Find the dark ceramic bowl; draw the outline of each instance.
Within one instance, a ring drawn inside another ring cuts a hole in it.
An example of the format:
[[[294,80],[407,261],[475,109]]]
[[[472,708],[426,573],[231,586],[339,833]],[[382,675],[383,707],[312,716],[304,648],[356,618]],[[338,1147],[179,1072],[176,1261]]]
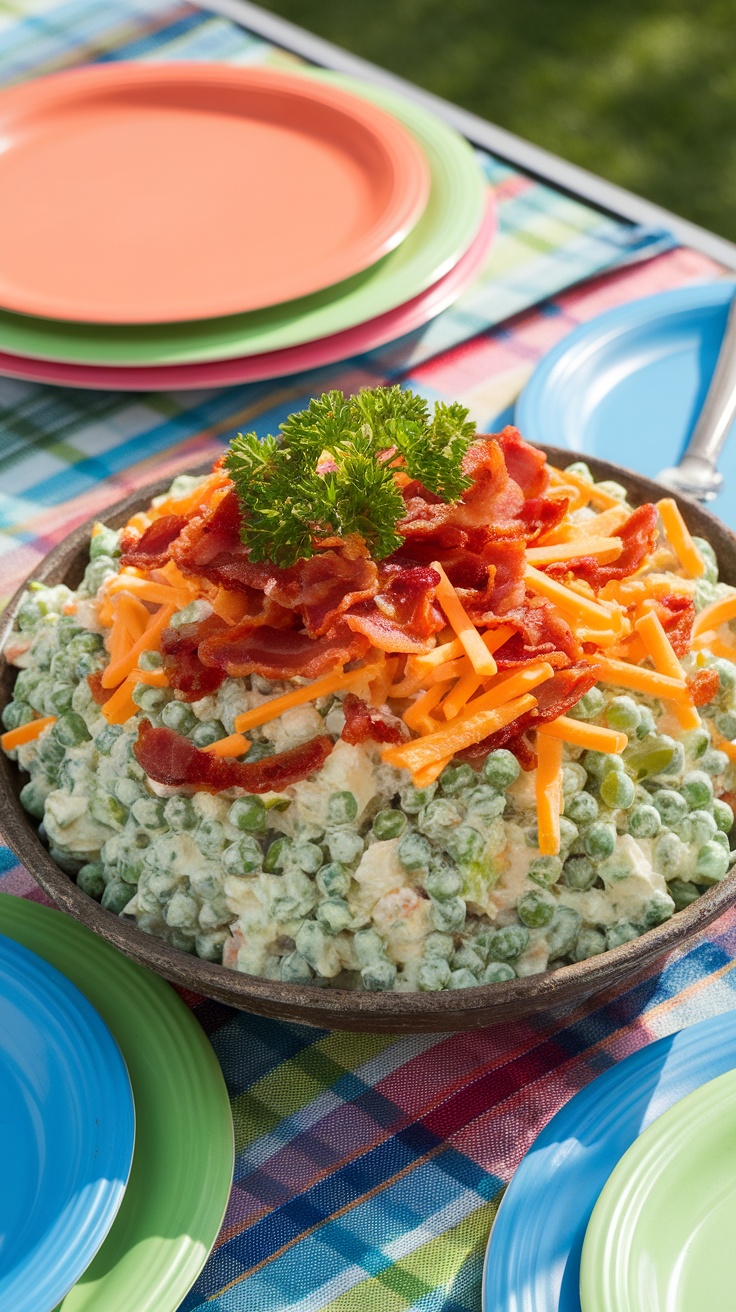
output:
[[[357,992],[298,986],[248,975],[190,956],[147,934],[103,908],[75,885],[51,858],[32,821],[18,802],[23,780],[17,766],[0,753],[3,827],[13,851],[58,905],[136,961],[184,987],[246,1011],[327,1028],[385,1032],[458,1031],[570,1008],[600,992],[625,988],[658,958],[688,941],[722,913],[736,899],[736,871],[663,924],[628,943],[596,957],[547,973],[469,989],[424,993]],[[91,522],[78,528],[29,576],[45,583],[78,585],[85,567]],[[691,531],[709,541],[717,553],[722,580],[736,586],[736,539],[722,523],[698,505],[684,500],[679,505]],[[633,504],[659,499],[663,489],[651,481],[609,463],[591,458],[588,463],[597,478],[614,478],[628,488]],[[169,479],[153,484],[112,507],[103,518],[116,528],[168,487]],[[0,706],[9,701],[16,671],[0,657]],[[0,627],[0,646],[4,642],[26,584],[10,602]],[[551,463],[562,467],[571,460],[571,452],[548,448]]]

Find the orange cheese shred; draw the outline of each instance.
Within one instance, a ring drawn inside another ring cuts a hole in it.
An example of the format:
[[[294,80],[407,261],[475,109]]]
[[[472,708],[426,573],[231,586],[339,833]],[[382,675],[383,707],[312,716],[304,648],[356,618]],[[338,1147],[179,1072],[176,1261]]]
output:
[[[697,637],[708,630],[716,629],[722,624],[736,617],[736,590],[730,594],[709,604],[698,613],[693,624],[693,637]]]
[[[540,852],[544,855],[556,855],[560,849],[560,813],[562,805],[562,741],[541,730],[536,735],[536,746],[538,761],[535,782],[538,823],[538,844]]]
[[[415,739],[408,743],[389,747],[383,750],[383,759],[394,765],[408,769],[415,773],[439,759],[454,755],[468,746],[481,741],[490,734],[510,723],[536,705],[536,699],[529,694],[517,698],[496,709],[478,711],[460,717],[452,723],[422,738]]]
[[[412,779],[413,783],[416,788],[421,790],[430,786],[441,774],[447,765],[451,763],[452,757],[441,758],[413,774]]]
[[[616,686],[623,687],[667,700],[687,703],[689,699],[684,678],[677,680],[669,676],[621,661],[597,655],[594,663],[600,667],[599,681]]]
[[[135,685],[135,680],[131,677],[127,677],[120,684],[100,709],[103,716],[109,724],[123,724],[129,718],[137,713],[138,708],[132,698],[132,691]]]
[[[611,608],[585,597],[546,575],[529,564],[525,571],[525,581],[531,590],[551,601],[570,619],[575,623],[582,623],[594,628],[610,629],[615,615]]]
[[[141,683],[156,688],[166,688],[170,686],[166,673],[163,669],[147,670],[136,668],[131,673],[131,679],[136,683]]]
[[[682,678],[682,667],[666,633],[655,611],[648,611],[637,620],[635,626],[640,636],[647,654],[658,672],[676,679]],[[700,716],[692,704],[688,705],[684,702],[674,702],[674,710],[682,728],[689,731],[700,727]]]
[[[8,752],[33,740],[41,734],[44,729],[54,724],[57,717],[52,716],[38,718],[5,733],[0,736],[0,745],[3,751]]]
[[[206,746],[202,750],[218,757],[225,758],[238,757],[244,754],[250,747],[250,742],[240,733],[235,733]]]
[[[421,695],[404,713],[402,717],[406,725],[415,732],[427,734],[433,732],[436,723],[430,718],[430,712],[435,708],[445,695],[451,685],[451,681],[445,681],[436,683]]]
[[[610,754],[620,754],[626,748],[628,741],[627,735],[619,731],[577,720],[571,717],[559,716],[556,720],[546,723],[544,727],[545,734],[575,746]]]
[[[453,586],[449,581],[440,563],[435,561],[431,566],[441,577],[436,589],[436,598],[462,646],[476,673],[482,677],[492,677],[497,671],[496,662],[483,641],[480,634],[465,610]]]
[[[706,565],[692,538],[676,502],[671,498],[665,498],[656,503],[666,536],[686,574],[692,578],[699,578],[705,573]]]
[[[547,564],[574,559],[582,554],[597,557],[601,563],[607,563],[616,559],[623,551],[623,543],[620,538],[600,536],[581,540],[575,539],[562,543],[526,548],[526,560],[533,565]]]
[[[377,663],[370,666],[360,667],[346,673],[341,670],[329,675],[325,675],[309,684],[269,700],[237,716],[234,722],[235,730],[240,733],[276,718],[290,708],[308,703],[336,691],[349,688],[362,681],[369,682],[382,667]]]
[[[115,688],[136,668],[138,659],[144,650],[158,650],[163,629],[167,626],[176,608],[170,605],[161,607],[157,613],[151,617],[151,621],[141,636],[125,654],[113,658],[101,674],[101,683],[103,688]]]

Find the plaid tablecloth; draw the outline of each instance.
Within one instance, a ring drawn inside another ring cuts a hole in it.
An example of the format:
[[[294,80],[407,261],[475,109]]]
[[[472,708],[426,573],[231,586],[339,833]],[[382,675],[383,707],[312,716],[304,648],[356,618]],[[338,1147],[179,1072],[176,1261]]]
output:
[[[733,1006],[736,913],[637,987],[554,1020],[491,1029],[464,1036],[359,1036],[262,1021],[206,1001],[188,999],[215,1047],[228,1083],[236,1129],[235,1179],[228,1213],[215,1250],[181,1309],[226,1312],[478,1312],[483,1251],[504,1186],[537,1132],[567,1098],[606,1066],[658,1036]],[[184,470],[216,454],[239,427],[268,431],[315,392],[399,380],[432,398],[461,399],[484,428],[504,421],[535,361],[571,328],[614,304],[721,272],[693,251],[674,249],[645,265],[604,276],[580,289],[564,291],[580,279],[615,265],[650,236],[602,215],[480,152],[478,158],[499,201],[500,234],[482,276],[456,306],[424,331],[342,365],[272,382],[193,394],[135,395],[57,389],[0,379],[0,554],[3,592],[7,595],[52,546],[76,524],[151,478]],[[149,0],[0,1],[0,84],[90,60],[182,58],[294,62],[256,37],[189,4]],[[0,888],[21,896],[46,900],[7,849],[0,848]]]

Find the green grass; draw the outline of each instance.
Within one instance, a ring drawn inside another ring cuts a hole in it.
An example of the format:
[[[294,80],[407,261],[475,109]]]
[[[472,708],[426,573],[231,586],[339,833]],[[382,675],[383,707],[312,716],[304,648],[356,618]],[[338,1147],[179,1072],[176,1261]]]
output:
[[[736,240],[736,7],[733,0],[318,0],[261,0],[265,7],[557,153],[730,238]]]

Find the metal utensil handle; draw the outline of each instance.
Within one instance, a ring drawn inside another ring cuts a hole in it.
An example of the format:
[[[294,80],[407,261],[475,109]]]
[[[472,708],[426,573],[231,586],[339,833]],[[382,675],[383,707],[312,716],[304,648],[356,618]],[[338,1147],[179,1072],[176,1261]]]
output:
[[[736,411],[736,296],[731,303],[724,336],[713,377],[702,409],[688,444],[681,459],[681,463],[695,458],[714,468]]]

